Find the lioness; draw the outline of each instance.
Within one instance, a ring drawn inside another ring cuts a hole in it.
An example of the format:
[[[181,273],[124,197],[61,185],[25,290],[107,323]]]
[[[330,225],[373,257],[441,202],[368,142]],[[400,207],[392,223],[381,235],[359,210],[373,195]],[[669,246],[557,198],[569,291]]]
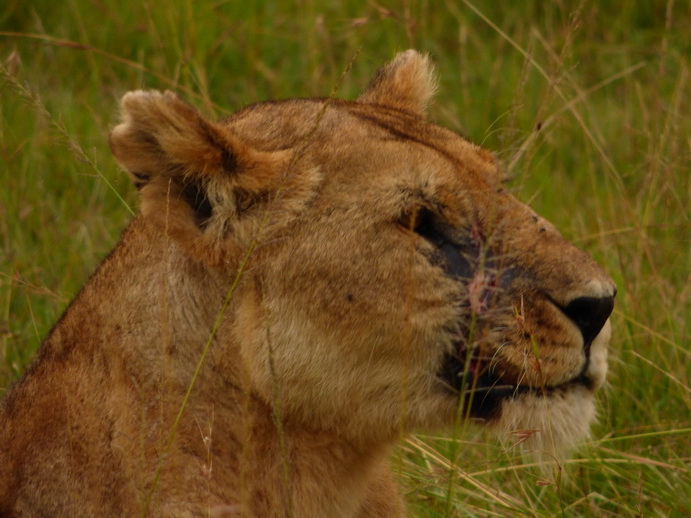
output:
[[[593,416],[593,393],[605,380],[609,323],[616,288],[595,261],[566,242],[553,226],[505,191],[493,155],[450,131],[427,122],[423,114],[436,86],[428,58],[407,50],[381,69],[358,100],[308,99],[267,102],[250,106],[219,122],[210,121],[170,92],[135,91],[122,98],[122,121],[110,134],[114,158],[132,177],[141,197],[141,211],[50,333],[31,366],[6,396],[0,409],[0,516],[122,516],[387,517],[404,515],[404,506],[387,465],[387,454],[402,432],[450,427],[456,419],[471,418],[502,430],[536,429],[534,447],[559,449],[585,436]]]

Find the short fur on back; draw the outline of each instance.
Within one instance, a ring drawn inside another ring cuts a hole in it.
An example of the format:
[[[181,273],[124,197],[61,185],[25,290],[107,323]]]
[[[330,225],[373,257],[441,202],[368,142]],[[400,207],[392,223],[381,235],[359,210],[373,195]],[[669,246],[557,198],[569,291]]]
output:
[[[115,159],[129,173],[140,193],[141,211],[47,337],[33,363],[0,404],[0,516],[107,516],[388,517],[404,515],[404,504],[388,467],[387,453],[404,432],[449,428],[458,414],[500,430],[532,429],[531,449],[560,450],[585,437],[594,415],[593,392],[604,383],[614,285],[593,259],[566,242],[552,225],[514,198],[502,185],[498,164],[489,152],[424,118],[437,82],[427,57],[407,50],[381,69],[358,100],[298,99],[255,104],[215,123],[170,92],[136,91],[122,97],[122,122],[113,129],[110,142]]]

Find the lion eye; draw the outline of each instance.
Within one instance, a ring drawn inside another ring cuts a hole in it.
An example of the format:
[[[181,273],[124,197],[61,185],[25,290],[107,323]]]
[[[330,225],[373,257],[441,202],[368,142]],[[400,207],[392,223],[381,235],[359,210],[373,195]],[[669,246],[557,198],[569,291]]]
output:
[[[433,215],[430,210],[423,206],[416,206],[402,214],[398,221],[399,225],[409,230],[425,236],[433,228]]]

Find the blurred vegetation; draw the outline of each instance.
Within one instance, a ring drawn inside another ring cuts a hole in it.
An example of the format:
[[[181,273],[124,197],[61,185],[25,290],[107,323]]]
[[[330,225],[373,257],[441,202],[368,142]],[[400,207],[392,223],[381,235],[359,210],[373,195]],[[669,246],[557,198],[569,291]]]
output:
[[[492,2],[488,0],[308,0],[255,2],[190,0],[122,4],[113,0],[5,0],[0,7],[0,384],[5,387],[24,370],[44,336],[101,258],[113,247],[137,204],[135,192],[110,156],[107,141],[122,93],[137,88],[173,89],[208,114],[220,117],[259,99],[329,95],[350,62],[355,61],[337,96],[355,98],[378,65],[409,46],[431,54],[438,66],[442,83],[430,118],[495,151],[512,175],[515,193],[597,258],[617,280],[619,291],[615,310],[610,385],[600,397],[602,418],[591,443],[562,467],[566,477],[547,477],[516,455],[513,436],[499,445],[472,429],[456,442],[442,436],[416,436],[403,445],[395,459],[412,511],[420,516],[691,516],[691,392],[689,388],[690,243],[691,103],[689,76],[691,2],[678,0]]]

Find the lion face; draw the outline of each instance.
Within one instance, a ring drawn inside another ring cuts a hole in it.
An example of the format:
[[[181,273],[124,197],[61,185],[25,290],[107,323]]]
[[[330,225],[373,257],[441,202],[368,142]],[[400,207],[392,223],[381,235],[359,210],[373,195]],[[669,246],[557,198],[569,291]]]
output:
[[[612,308],[614,289],[610,280],[590,258],[567,243],[551,225],[501,187],[496,164],[487,153],[454,134],[384,108],[368,111],[369,126],[357,126],[356,148],[339,146],[336,137],[328,148],[338,152],[318,163],[330,164],[320,200],[291,228],[291,238],[281,245],[264,271],[264,300],[276,356],[276,368],[289,387],[299,387],[300,395],[314,391],[310,404],[299,404],[324,416],[335,401],[345,401],[394,425],[402,420],[412,428],[452,422],[460,396],[469,416],[501,421],[504,401],[555,400],[576,392],[584,397],[602,384],[606,368],[605,349],[610,329],[604,329]],[[343,106],[344,118],[357,117],[360,107]],[[350,407],[342,419],[352,420],[354,413]],[[429,139],[420,143],[420,132]],[[416,129],[407,135],[403,128]]]
[[[567,444],[585,435],[594,414],[592,393],[605,381],[609,322],[615,291],[612,281],[591,258],[568,243],[551,224],[513,197],[502,184],[500,169],[491,154],[452,132],[427,122],[422,115],[433,90],[433,75],[425,58],[410,50],[381,70],[358,101],[296,100],[252,105],[216,125],[170,94],[134,93],[123,100],[125,123],[114,130],[111,143],[116,157],[138,180],[147,179],[142,191],[142,213],[155,222],[166,202],[166,230],[203,263],[234,275],[244,250],[253,249],[227,321],[229,350],[237,348],[253,394],[280,409],[284,419],[340,433],[363,443],[395,437],[402,431],[450,426],[457,415],[475,418],[502,429],[539,429],[555,445]]]

